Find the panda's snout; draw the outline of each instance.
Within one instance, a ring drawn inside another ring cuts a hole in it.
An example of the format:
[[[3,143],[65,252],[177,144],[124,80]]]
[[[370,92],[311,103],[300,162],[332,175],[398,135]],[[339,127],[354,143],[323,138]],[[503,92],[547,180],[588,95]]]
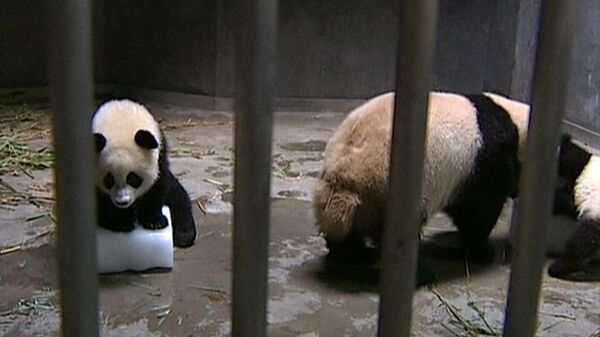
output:
[[[130,203],[127,201],[115,200],[115,205],[118,207],[124,208],[128,207]]]
[[[130,206],[133,202],[134,199],[132,193],[127,189],[122,189],[117,191],[116,196],[113,198],[113,202],[117,207],[122,208],[126,208]]]

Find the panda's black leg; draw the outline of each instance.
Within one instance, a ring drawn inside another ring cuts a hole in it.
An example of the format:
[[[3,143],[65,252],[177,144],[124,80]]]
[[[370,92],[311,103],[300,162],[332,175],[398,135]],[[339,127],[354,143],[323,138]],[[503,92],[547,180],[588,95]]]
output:
[[[584,269],[588,260],[595,256],[600,247],[600,222],[592,220],[580,220],[578,227],[568,240],[564,252],[557,260],[553,262],[548,271],[549,275],[556,277],[562,277],[567,275]]]
[[[170,178],[168,181],[169,186],[168,187],[169,192],[167,196],[166,203],[169,207],[171,211],[173,222],[173,235],[174,245],[178,247],[187,247],[192,245],[196,238],[196,228],[192,210],[191,201],[187,192],[177,179],[176,177],[169,172]]]
[[[123,232],[128,232],[134,230],[134,213],[132,208],[125,209],[117,208],[107,196],[99,193],[97,195],[97,217],[99,226],[112,231]]]
[[[506,195],[490,195],[477,199],[471,199],[469,203],[464,202],[452,204],[444,210],[452,218],[454,225],[458,228],[465,251],[469,260],[476,262],[488,262],[494,260],[494,249],[489,243],[488,238],[498,219],[506,199]]]
[[[333,241],[327,238],[326,238],[326,245],[329,251],[327,258],[331,260],[350,260],[363,257],[365,253],[366,249],[364,241],[356,235],[355,236],[352,232],[347,238],[341,241]]]
[[[168,223],[166,218],[162,213],[162,207],[164,204],[165,193],[156,191],[160,186],[155,186],[139,200],[135,203],[137,220],[142,227],[146,229],[161,229],[167,227]]]
[[[161,171],[159,178],[151,188],[141,197],[136,201],[134,205],[136,209],[136,216],[139,223],[144,229],[161,229],[167,227],[168,223],[166,218],[162,213],[162,207],[164,206],[167,192],[167,182]]]

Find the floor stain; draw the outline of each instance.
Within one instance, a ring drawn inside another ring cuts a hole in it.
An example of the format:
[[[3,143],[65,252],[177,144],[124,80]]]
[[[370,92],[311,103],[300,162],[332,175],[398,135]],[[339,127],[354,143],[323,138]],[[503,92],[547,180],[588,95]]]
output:
[[[280,147],[285,150],[292,151],[298,151],[317,152],[321,152],[325,150],[326,142],[322,140],[308,140],[310,141],[290,143],[281,144]]]

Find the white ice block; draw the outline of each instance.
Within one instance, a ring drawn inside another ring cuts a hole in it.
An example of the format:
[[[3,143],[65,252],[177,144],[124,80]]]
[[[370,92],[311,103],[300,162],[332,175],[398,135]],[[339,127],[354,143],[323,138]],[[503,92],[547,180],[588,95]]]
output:
[[[163,206],[162,211],[163,215],[167,218],[168,226],[162,229],[156,230],[151,230],[145,229],[136,222],[135,229],[130,232],[113,232],[98,226],[96,236],[97,250],[97,263],[99,273],[112,273],[121,272],[129,270],[134,271],[140,271],[155,268],[159,268],[172,269],[174,261],[173,242],[171,218],[170,210],[167,206]]]

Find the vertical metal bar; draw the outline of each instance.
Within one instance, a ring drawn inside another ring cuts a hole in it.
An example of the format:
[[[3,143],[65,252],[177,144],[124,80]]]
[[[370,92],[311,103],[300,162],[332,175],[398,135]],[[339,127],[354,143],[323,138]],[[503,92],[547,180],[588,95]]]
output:
[[[98,307],[95,238],[94,158],[90,128],[93,111],[91,17],[90,0],[58,0],[49,3],[52,26],[51,53],[50,65],[51,73],[53,121],[53,140],[56,162],[54,173],[56,186],[58,226],[58,260],[61,295],[62,332],[63,336],[82,336],[91,337],[98,336]]]
[[[567,0],[543,1],[542,7],[540,31],[533,83],[533,96],[530,118],[530,124],[519,204],[515,247],[512,258],[512,266],[507,303],[504,335],[508,337],[525,337],[534,335],[536,328],[538,303],[545,248],[546,222],[549,220],[553,198],[552,183],[556,177],[556,160],[560,126],[564,109],[568,71],[568,65],[572,39],[574,6],[578,2]]]
[[[235,3],[238,12],[236,38],[235,156],[233,271],[233,288],[232,337],[257,337],[266,335],[266,319],[270,197],[271,146],[273,111],[273,90],[277,4],[276,0],[240,0]]]
[[[438,9],[438,0],[400,0],[399,37],[397,67],[397,82],[390,165],[389,197],[385,219],[381,280],[381,296],[379,316],[378,336],[409,336],[411,323],[412,303],[415,281],[419,235],[422,176],[428,100],[432,70]]]

